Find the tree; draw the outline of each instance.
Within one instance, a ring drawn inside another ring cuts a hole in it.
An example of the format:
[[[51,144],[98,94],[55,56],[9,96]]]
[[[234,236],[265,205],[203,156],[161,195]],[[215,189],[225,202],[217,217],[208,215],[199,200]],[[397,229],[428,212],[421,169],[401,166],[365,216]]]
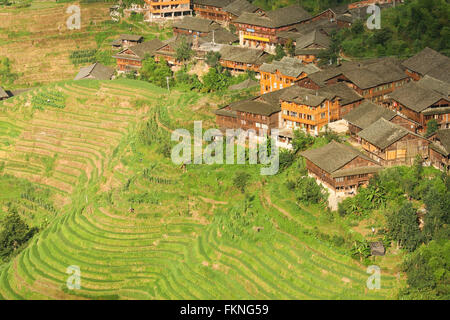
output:
[[[11,72],[11,61],[6,57],[0,57],[0,85],[1,83],[10,84],[12,83],[17,79],[18,75]]]
[[[287,55],[286,54],[286,53],[284,49],[281,45],[277,45],[275,51],[275,58],[273,59],[278,60],[280,60]]]
[[[450,289],[449,285],[450,277],[450,267],[448,254],[450,251],[450,241],[444,240],[430,242],[427,246],[423,246],[416,251],[403,263],[403,270],[407,275],[407,281],[408,287],[400,293],[400,296],[406,299],[443,299],[448,300],[450,297]]]
[[[308,204],[317,204],[321,202],[326,201],[328,197],[326,195],[322,186],[319,185],[314,178],[306,177],[301,177],[297,182],[296,189],[297,201],[302,202]]]
[[[301,131],[297,129],[297,130],[294,131],[294,136],[292,142],[294,153],[298,153],[300,151],[304,151],[314,143],[314,137]]]
[[[230,78],[231,77],[228,72],[224,71],[219,65],[217,68],[210,68],[207,74],[203,76],[203,84],[205,89],[210,92],[213,91],[219,91],[228,88],[229,84]]]
[[[295,50],[296,48],[292,39],[288,39],[285,46],[287,52],[289,56],[293,57],[294,55],[295,57]]]
[[[215,52],[211,51],[206,54],[205,61],[209,67],[215,68],[218,66],[221,56],[219,52]]]
[[[437,131],[439,127],[438,122],[434,119],[432,119],[427,122],[427,126],[426,135],[427,137],[433,134]]]
[[[242,193],[245,193],[245,190],[251,177],[250,174],[247,173],[243,171],[237,172],[234,178],[233,181],[234,186],[239,189]]]
[[[0,258],[5,260],[13,254],[17,250],[21,247],[38,231],[37,228],[30,228],[20,217],[16,209],[11,207],[8,214],[7,214],[3,223],[2,231],[0,233]]]
[[[142,66],[140,70],[140,79],[154,84],[160,87],[167,87],[167,78],[169,78],[169,84],[173,85],[172,71],[163,58],[157,63],[154,58],[149,56],[144,59]]]
[[[190,44],[187,42],[186,37],[182,36],[181,39],[180,43],[176,49],[176,59],[179,61],[184,62],[189,60],[193,57],[194,53],[194,52],[191,48]]]
[[[415,250],[423,241],[423,237],[420,230],[418,225],[416,211],[410,202],[404,202],[398,211],[391,212],[387,216],[387,220],[388,234],[401,246],[405,249],[411,252]]]

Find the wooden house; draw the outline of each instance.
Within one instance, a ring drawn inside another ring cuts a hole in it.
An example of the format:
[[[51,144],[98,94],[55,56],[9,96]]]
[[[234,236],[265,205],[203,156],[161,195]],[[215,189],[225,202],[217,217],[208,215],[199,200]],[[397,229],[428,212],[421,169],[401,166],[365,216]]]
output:
[[[251,13],[264,14],[264,11],[258,7],[251,3],[245,0],[235,0],[225,7],[223,9],[227,14],[227,18],[226,20],[227,24],[228,24],[236,19],[244,13]]]
[[[307,89],[296,86],[291,86],[281,95],[282,123],[283,127],[290,128],[294,130],[300,129],[310,134],[318,135],[322,128],[329,123],[340,119],[339,108],[339,99],[335,94],[316,91],[316,90]]]
[[[214,30],[220,29],[220,25],[215,22],[211,20],[195,17],[187,16],[173,23],[173,29],[174,35],[191,35],[200,37],[204,37],[210,34]]]
[[[433,166],[449,174],[450,168],[450,129],[442,129],[427,138],[433,142],[430,146],[430,161]]]
[[[327,96],[335,96],[338,98],[339,108],[339,119],[340,119],[347,114],[352,110],[360,105],[364,100],[364,98],[354,90],[345,84],[343,83],[337,83],[332,85],[331,85],[318,89],[319,94],[323,94]]]
[[[236,102],[229,105],[216,111],[216,122],[221,130],[230,129],[239,129],[247,130],[251,129],[260,134],[260,129],[266,129],[268,134],[273,129],[279,129],[281,117],[280,116],[281,109],[280,102],[280,96],[286,89],[282,90],[258,96],[251,99]]]
[[[392,122],[405,128],[406,129],[416,133],[419,126],[421,125],[405,117],[400,115],[395,112],[366,100],[362,104],[343,116],[343,119],[347,121],[351,137],[360,142],[361,140],[358,135],[359,132],[365,129],[375,122],[382,118],[388,121]]]
[[[145,0],[149,8],[149,17],[150,21],[165,19],[174,19],[184,17],[182,16],[192,15],[191,0]]]
[[[113,77],[115,72],[114,68],[109,67],[105,66],[99,63],[95,63],[91,65],[90,66],[81,68],[79,72],[76,76],[74,80],[92,79],[101,80],[111,80]]]
[[[304,63],[317,63],[320,59],[318,57],[320,53],[329,48],[330,43],[330,39],[328,36],[316,29],[305,35],[296,40],[295,57],[299,59]]]
[[[116,48],[126,48],[137,45],[143,42],[144,37],[140,35],[122,34],[117,39],[112,42],[112,46]]]
[[[286,31],[295,30],[295,27],[303,23],[306,23],[312,16],[300,6],[295,5],[268,12],[264,14],[256,13],[244,13],[239,17],[233,21],[239,33],[240,45],[253,48],[262,49],[270,53],[274,53],[278,40],[277,33]]]
[[[388,95],[386,102],[389,108],[420,124],[419,132],[426,132],[428,122],[433,119],[438,123],[439,128],[450,128],[450,108],[448,95],[444,95],[430,88],[428,83],[425,85],[422,84],[422,80],[409,83],[403,87]]]
[[[429,155],[429,147],[430,141],[422,136],[408,130],[383,118],[381,118],[358,133],[363,148],[371,158],[375,160],[383,166],[408,165],[412,165],[419,154],[423,159],[428,159]]]
[[[306,165],[309,175],[327,186],[337,193],[355,194],[359,187],[368,185],[370,179],[383,168],[373,160],[360,152],[356,149],[349,146],[333,141],[325,146],[320,148],[308,150],[300,153],[306,160]]]
[[[233,2],[233,0],[193,0],[193,9],[196,15],[197,16],[222,23],[226,23],[228,20],[228,13],[223,9]]]
[[[286,87],[294,85],[295,82],[307,76],[312,73],[320,71],[314,64],[305,65],[296,59],[288,57],[284,57],[279,61],[274,61],[271,63],[265,63],[260,68],[261,79],[260,77],[261,94],[263,94],[285,88]]]
[[[402,65],[406,68],[406,72],[408,76],[417,81],[427,75],[437,79],[445,82],[450,83],[450,58],[434,50],[427,47],[417,54],[403,62]]]
[[[147,55],[154,56],[157,50],[164,46],[164,43],[158,39],[152,39],[154,40],[147,41],[132,47],[121,50],[121,51],[112,57],[116,59],[117,64],[117,68],[119,72],[126,72],[139,70],[142,66],[142,62]]]
[[[230,70],[230,71],[238,73],[245,72],[248,70],[253,71],[259,73],[260,66],[267,62],[269,57],[267,53],[262,50],[228,45],[223,45],[219,52],[220,54],[220,59],[219,61],[222,66]]]

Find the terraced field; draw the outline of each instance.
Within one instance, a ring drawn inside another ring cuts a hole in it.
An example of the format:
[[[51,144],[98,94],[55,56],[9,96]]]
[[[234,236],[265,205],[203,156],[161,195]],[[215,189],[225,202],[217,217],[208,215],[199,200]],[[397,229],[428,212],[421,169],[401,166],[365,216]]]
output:
[[[47,228],[34,237],[28,248],[3,268],[0,275],[0,297],[4,299],[260,299],[361,299],[393,298],[399,284],[394,274],[382,273],[382,290],[366,290],[367,269],[337,248],[315,238],[308,231],[316,221],[303,209],[292,210],[289,203],[273,203],[276,192],[260,181],[259,168],[252,166],[188,166],[186,170],[175,165],[159,151],[158,143],[145,144],[139,137],[144,122],[153,124],[151,135],[162,137],[181,123],[170,116],[197,109],[202,97],[193,95],[188,100],[176,91],[168,97],[163,90],[139,81],[101,81],[63,82],[33,91],[3,103],[0,121],[0,161],[4,162],[4,172],[21,177],[50,188],[59,195],[59,210]],[[232,178],[238,170],[244,170],[253,176],[248,196],[243,196],[233,185]],[[78,266],[81,271],[81,289],[69,290],[66,284],[69,275],[66,271],[69,266]]]

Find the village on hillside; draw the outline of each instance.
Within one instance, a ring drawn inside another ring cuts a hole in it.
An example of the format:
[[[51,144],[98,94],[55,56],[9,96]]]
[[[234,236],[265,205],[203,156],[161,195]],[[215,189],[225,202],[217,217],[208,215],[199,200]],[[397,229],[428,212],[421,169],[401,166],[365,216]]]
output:
[[[450,60],[447,54],[426,46],[409,55],[382,54],[355,58],[336,45],[343,33],[360,36],[369,23],[368,18],[376,7],[380,13],[405,6],[408,0],[370,0],[346,2],[313,14],[302,6],[302,1],[270,10],[259,4],[264,1],[229,0],[144,0],[137,3],[121,1],[116,4],[108,3],[108,23],[114,24],[116,20],[139,21],[140,30],[124,24],[129,33],[95,38],[98,44],[107,42],[106,49],[98,45],[98,49],[72,48],[70,59],[78,70],[71,79],[79,102],[83,100],[82,93],[86,90],[86,100],[97,88],[79,84],[97,80],[103,83],[122,81],[143,80],[157,87],[158,96],[151,101],[157,106],[155,114],[145,117],[148,133],[136,135],[149,141],[165,138],[161,153],[169,155],[170,135],[159,133],[162,128],[171,134],[175,128],[163,123],[172,116],[161,106],[165,100],[175,104],[170,95],[182,86],[184,90],[177,102],[190,92],[217,93],[212,108],[208,99],[199,99],[198,106],[189,110],[189,129],[195,119],[210,119],[208,125],[226,135],[227,130],[253,131],[261,142],[274,133],[278,139],[274,143],[280,150],[280,174],[284,188],[304,193],[294,204],[303,211],[311,204],[324,204],[322,210],[344,216],[351,212],[362,216],[386,205],[389,191],[383,189],[397,177],[416,179],[410,190],[404,185],[395,189],[395,197],[407,200],[420,208],[414,207],[414,229],[430,241],[438,232],[427,229],[425,216],[436,209],[428,204],[438,201],[420,188],[420,181],[428,179],[423,170],[433,170],[431,176],[440,178],[447,189],[450,170]],[[30,105],[38,101],[58,108],[59,100],[69,101],[67,90],[72,84],[56,83],[54,95],[41,93],[40,82],[21,89],[5,81],[0,88],[0,100],[11,112],[18,101],[28,104],[28,92],[38,92],[43,98],[33,98]],[[149,171],[133,175],[124,168],[131,163],[141,163],[145,153],[132,142],[126,152],[140,154],[131,160],[123,161],[108,168],[127,178],[126,186],[121,186],[120,195],[142,175],[152,182],[171,186],[176,178],[147,177]],[[361,242],[353,241],[353,252],[361,260],[384,256],[392,239],[372,226],[362,235],[373,240],[364,247],[369,253],[360,253]],[[136,94],[136,100],[122,101],[111,123],[119,123],[134,114],[150,96],[134,88],[122,92],[122,99]],[[255,184],[272,192],[272,199],[263,192],[259,196],[264,203],[261,210],[273,207],[283,214],[285,221],[299,221],[286,209],[280,208],[283,192],[270,185],[272,180],[261,177]],[[244,192],[250,178],[238,172],[232,183],[245,197],[245,211],[252,198]],[[95,95],[95,109],[99,101],[113,103],[106,91],[118,96],[119,87],[112,84]],[[130,195],[126,215],[139,215],[138,206],[145,202]],[[187,212],[200,221],[198,210],[191,209],[194,196],[187,196]],[[86,210],[99,210],[106,221],[119,213],[105,213],[103,208],[89,207],[86,195]],[[93,166],[105,165],[102,152],[92,148],[95,158]],[[227,202],[208,199],[208,214]],[[300,178],[282,172],[295,162],[290,172],[305,172]],[[111,190],[105,188],[105,193],[109,204],[115,204]],[[189,170],[189,161],[176,168],[185,175]],[[41,185],[50,179],[48,165],[45,179],[32,177]],[[332,239],[321,230],[316,237],[322,241]],[[397,249],[406,247],[407,240],[397,239]],[[9,141],[1,151],[1,165],[9,146]],[[255,234],[263,232],[264,226],[251,226]],[[219,268],[205,257],[201,264]],[[41,148],[43,144],[38,138],[31,148]],[[217,191],[226,187],[216,179]],[[115,178],[107,177],[101,183],[112,183]],[[52,54],[47,54],[44,58],[52,65]],[[176,121],[176,125],[186,125],[188,119]],[[82,133],[73,143],[76,147],[82,139]],[[95,175],[90,172],[83,179],[90,180]],[[392,178],[387,174],[380,178],[381,172],[392,172]],[[348,277],[341,277],[343,282],[350,283]],[[419,239],[410,253],[419,247]],[[67,187],[69,194],[77,188]],[[107,145],[106,137],[98,140]],[[72,166],[70,175],[79,168]],[[364,201],[372,203],[366,206],[359,204]],[[151,244],[157,248],[160,239]],[[310,227],[306,233],[318,231]],[[177,116],[188,114],[184,109]],[[126,225],[121,230],[132,229]],[[448,287],[438,292],[448,292]]]

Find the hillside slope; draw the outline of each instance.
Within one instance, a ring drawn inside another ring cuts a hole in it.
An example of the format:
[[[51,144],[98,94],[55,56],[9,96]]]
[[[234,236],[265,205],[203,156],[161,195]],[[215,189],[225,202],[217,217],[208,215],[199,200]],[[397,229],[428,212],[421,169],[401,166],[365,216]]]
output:
[[[399,283],[393,274],[383,273],[381,290],[370,291],[366,289],[367,269],[337,249],[313,237],[308,231],[318,221],[308,212],[300,209],[292,211],[275,206],[259,174],[259,168],[254,166],[188,166],[187,171],[172,164],[160,148],[170,136],[168,131],[181,125],[175,115],[195,111],[201,119],[203,110],[197,106],[200,97],[195,93],[173,93],[169,96],[162,90],[143,82],[121,80],[106,82],[88,81],[59,83],[18,96],[1,104],[1,125],[15,130],[0,130],[0,157],[6,172],[49,187],[56,193],[59,211],[46,229],[40,232],[23,252],[4,267],[0,275],[0,297],[7,299],[175,299],[367,299],[394,298]],[[253,177],[247,198],[233,187],[232,177],[238,170],[244,170]],[[81,271],[81,290],[68,290],[66,284],[69,275],[65,272],[69,266],[79,266]]]

